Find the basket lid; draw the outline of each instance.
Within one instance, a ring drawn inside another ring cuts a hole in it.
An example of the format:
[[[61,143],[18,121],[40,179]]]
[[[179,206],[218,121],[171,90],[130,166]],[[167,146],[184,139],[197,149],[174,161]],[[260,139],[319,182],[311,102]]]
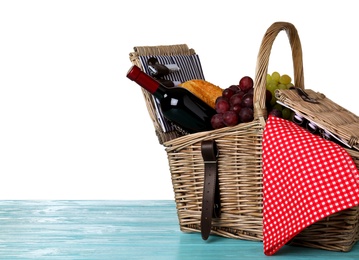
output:
[[[323,94],[309,89],[298,91],[294,88],[289,90],[277,90],[276,95],[278,102],[294,111],[319,127],[330,132],[342,142],[346,144],[350,148],[354,148],[359,151],[359,117],[356,115],[328,98]],[[303,98],[303,92],[306,97]],[[312,102],[314,100],[317,102]]]

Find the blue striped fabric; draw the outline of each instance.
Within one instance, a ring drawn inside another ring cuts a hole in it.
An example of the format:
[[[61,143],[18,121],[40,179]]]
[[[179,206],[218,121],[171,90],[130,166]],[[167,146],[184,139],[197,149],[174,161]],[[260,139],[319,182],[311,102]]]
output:
[[[157,58],[160,64],[175,64],[181,69],[177,72],[175,72],[163,77],[163,78],[168,80],[175,81],[184,82],[193,79],[201,79],[205,80],[199,56],[196,54],[191,55],[186,55],[164,56],[153,56],[155,55],[147,56],[139,56],[143,70],[143,71],[150,75],[150,72],[148,68],[147,60],[151,57]],[[158,101],[154,98],[157,115],[160,124],[161,124],[163,132],[168,132],[174,130],[170,123],[163,117]]]

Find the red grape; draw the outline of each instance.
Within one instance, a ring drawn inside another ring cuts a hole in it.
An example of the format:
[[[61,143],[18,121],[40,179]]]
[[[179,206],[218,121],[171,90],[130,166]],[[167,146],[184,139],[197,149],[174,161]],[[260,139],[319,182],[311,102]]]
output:
[[[242,94],[238,93],[234,94],[230,99],[229,102],[231,106],[238,105],[236,104],[241,104],[242,100],[242,96],[243,98]]]
[[[223,121],[223,114],[216,114],[212,116],[211,120],[211,124],[214,129],[218,129],[224,127],[225,127],[225,125]]]
[[[215,104],[219,103],[217,102],[226,98],[222,97],[224,96],[221,96],[217,97],[217,98],[215,102]]]
[[[239,86],[237,85],[231,85],[229,88],[235,91],[235,93],[240,90]]]
[[[220,100],[216,103],[215,108],[217,113],[223,113],[229,110],[230,108],[229,100],[228,102],[226,99],[222,99]]]
[[[239,121],[238,120],[239,118],[237,113],[231,110],[227,111],[223,114],[223,123],[227,126],[233,126],[237,125]]]
[[[244,78],[243,76],[239,82],[239,88],[243,91],[247,92],[249,89],[253,88],[253,80],[252,78],[248,76],[244,76]]]
[[[222,97],[223,97],[229,100],[231,97],[232,96],[236,93],[235,92],[234,90],[230,88],[225,88],[227,89],[224,89],[222,93]]]
[[[247,93],[248,94],[249,93],[250,94],[254,94],[254,88],[252,88],[248,90]]]
[[[243,123],[252,121],[254,117],[253,113],[253,109],[248,107],[243,107],[240,111],[238,115],[239,117],[240,122],[244,122]]]
[[[270,113],[269,114],[277,117],[282,118],[282,111],[278,110],[280,109],[274,108],[270,111]]]
[[[240,104],[236,104],[236,105],[231,106],[230,110],[231,110],[237,113],[237,115],[242,108]]]
[[[248,93],[244,95],[242,101],[241,105],[244,107],[247,107],[252,108],[253,106],[253,94]]]
[[[242,97],[246,94],[244,91],[240,90],[235,93],[239,95]]]

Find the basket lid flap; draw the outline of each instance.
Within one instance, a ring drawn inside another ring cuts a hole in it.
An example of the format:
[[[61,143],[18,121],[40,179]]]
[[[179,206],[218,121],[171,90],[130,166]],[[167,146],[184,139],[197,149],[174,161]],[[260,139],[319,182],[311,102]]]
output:
[[[359,117],[328,98],[323,94],[307,88],[304,93],[310,99],[317,102],[311,102],[302,97],[303,95],[294,88],[287,90],[277,90],[276,95],[278,102],[304,117],[306,119],[314,123],[319,127],[331,133],[336,138],[343,143],[347,144],[348,147],[359,150]]]

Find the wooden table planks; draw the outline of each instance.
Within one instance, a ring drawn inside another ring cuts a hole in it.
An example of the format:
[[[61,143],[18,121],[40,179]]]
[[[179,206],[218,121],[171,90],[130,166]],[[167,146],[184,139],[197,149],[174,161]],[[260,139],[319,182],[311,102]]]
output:
[[[181,260],[186,259],[197,260],[204,259],[208,260],[235,259],[269,259],[269,257],[264,255],[262,243],[249,241],[229,239],[215,236],[211,236],[208,241],[203,241],[199,233],[191,234],[182,233],[179,229],[174,201],[110,201],[106,200],[96,201],[25,201],[0,201],[0,259],[8,260],[13,259],[93,259],[99,260],[118,259],[125,260],[132,259]],[[359,259],[359,244],[356,244],[350,253],[334,252],[308,248],[290,246],[286,246],[270,259],[333,259]]]

